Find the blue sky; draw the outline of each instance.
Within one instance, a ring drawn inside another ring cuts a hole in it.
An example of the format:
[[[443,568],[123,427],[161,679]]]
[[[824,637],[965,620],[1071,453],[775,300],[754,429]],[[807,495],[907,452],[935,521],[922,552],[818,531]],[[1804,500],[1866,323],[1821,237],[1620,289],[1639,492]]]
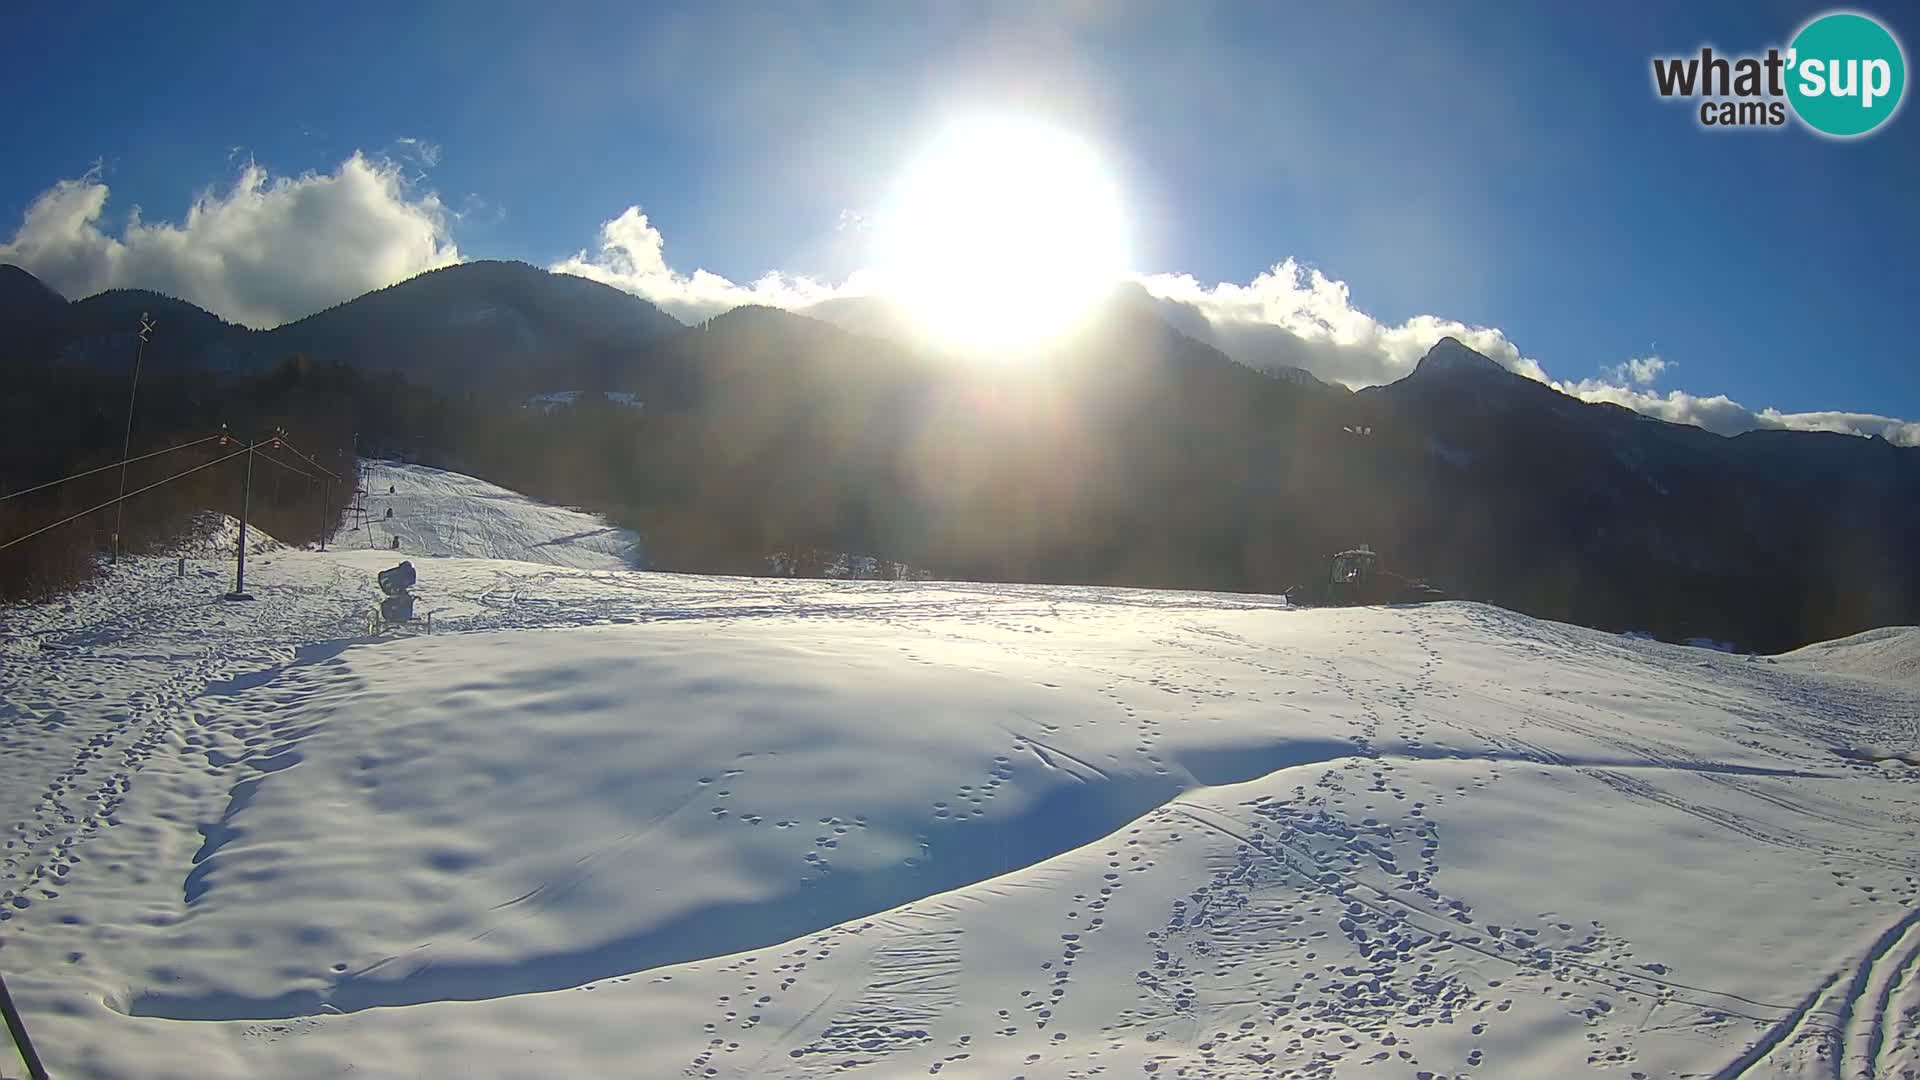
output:
[[[952,109],[1022,110],[1086,135],[1110,162],[1131,212],[1136,270],[1242,284],[1289,258],[1346,284],[1351,305],[1386,328],[1424,315],[1490,329],[1557,380],[1617,382],[1648,393],[1728,394],[1746,407],[1920,417],[1920,363],[1910,326],[1920,221],[1920,120],[1909,107],[1875,136],[1843,144],[1800,129],[1705,132],[1687,105],[1655,99],[1650,57],[1780,45],[1823,5],[1769,3],[1605,5],[1354,5],[1332,13],[1272,5],[1085,3],[1039,9],[1030,4],[639,4],[36,5],[8,16],[20,31],[0,43],[0,86],[14,105],[0,121],[0,241],[57,182],[82,179],[110,190],[98,227],[112,237],[136,204],[146,222],[181,222],[199,192],[226,189],[250,160],[272,178],[331,173],[357,151],[404,169],[406,198],[438,197],[443,243],[463,257],[519,258],[545,266],[598,244],[602,225],[635,205],[664,239],[666,263],[747,283],[772,270],[833,283],[860,265],[865,247],[842,213],[870,213],[915,141]],[[1866,6],[1911,47],[1920,28],[1908,9]],[[1642,385],[1615,366],[1652,354],[1668,366]],[[142,260],[126,259],[110,283],[167,285],[140,279]]]

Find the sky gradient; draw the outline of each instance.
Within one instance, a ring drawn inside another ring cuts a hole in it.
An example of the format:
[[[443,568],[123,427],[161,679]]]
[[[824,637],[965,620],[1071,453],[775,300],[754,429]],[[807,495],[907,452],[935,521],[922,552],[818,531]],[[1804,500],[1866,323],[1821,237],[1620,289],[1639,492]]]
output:
[[[1701,423],[1718,395],[1734,408],[1920,418],[1920,364],[1910,325],[1920,228],[1920,122],[1909,107],[1872,137],[1843,144],[1801,129],[1712,133],[1651,89],[1652,56],[1779,46],[1823,5],[1764,3],[1611,6],[1363,5],[1326,14],[1274,5],[1082,4],[392,5],[310,7],[37,5],[9,17],[24,28],[0,43],[0,84],[15,105],[0,122],[0,261],[17,261],[71,296],[114,284],[162,288],[250,324],[290,318],[452,258],[509,258],[590,273],[694,317],[751,295],[751,283],[778,272],[759,297],[792,304],[838,291],[869,255],[861,226],[925,134],[957,110],[1031,113],[1084,135],[1110,164],[1129,212],[1134,267],[1154,291],[1242,329],[1261,360],[1299,356],[1350,383],[1392,377],[1448,327],[1479,328],[1474,344],[1565,387]],[[1907,8],[1865,7],[1910,45],[1920,30]]]

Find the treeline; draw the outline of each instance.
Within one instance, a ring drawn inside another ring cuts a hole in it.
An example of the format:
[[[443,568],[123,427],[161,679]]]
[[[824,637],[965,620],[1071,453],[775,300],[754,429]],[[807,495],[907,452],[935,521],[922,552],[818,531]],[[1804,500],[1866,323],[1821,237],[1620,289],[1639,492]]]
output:
[[[130,445],[133,457],[191,444],[126,466],[124,490],[158,487],[101,509],[0,550],[0,598],[15,600],[49,596],[95,577],[115,548],[114,529],[119,524],[119,552],[135,554],[166,549],[188,538],[208,511],[239,517],[250,455],[235,452],[276,432],[342,479],[334,483],[287,449],[264,448],[253,456],[249,514],[252,525],[288,544],[310,544],[332,529],[354,497],[351,455],[358,401],[369,395],[363,380],[349,369],[294,357],[264,375],[242,377],[166,374],[142,375],[135,403]],[[14,363],[0,368],[0,497],[118,462],[127,432],[128,374]],[[0,501],[0,545],[116,499],[122,485],[121,469],[111,466],[96,473]]]
[[[294,443],[348,472],[347,445],[458,470],[554,503],[590,509],[642,534],[653,567],[691,573],[859,575],[868,558],[946,578],[1278,593],[1324,581],[1330,553],[1370,543],[1390,572],[1535,615],[1678,640],[1698,635],[1771,651],[1920,616],[1920,574],[1907,551],[1920,523],[1920,451],[1836,435],[1762,431],[1733,439],[1577,401],[1492,365],[1435,364],[1398,383],[1354,394],[1255,373],[1140,312],[1117,306],[1042,358],[965,367],[788,313],[746,308],[621,352],[611,340],[496,378],[484,356],[441,390],[326,363],[291,362],[258,379],[144,379],[134,447],[159,447],[228,423],[242,436],[287,424]],[[12,369],[3,376],[0,487],[10,490],[115,458],[125,417],[125,378]],[[128,505],[128,543],[137,549],[175,534],[180,516],[197,508],[237,512],[238,468],[229,462]],[[83,575],[105,545],[112,516],[93,514],[23,571],[0,561],[0,577],[14,593]],[[307,541],[319,527],[312,497],[284,474],[271,491],[256,472],[255,520],[283,540]],[[41,522],[112,496],[117,473],[0,510]],[[585,392],[574,407],[525,408],[527,387],[543,391],[596,388],[634,394],[638,409]],[[128,486],[165,475],[172,457],[134,467]],[[362,348],[343,339],[326,357],[355,363]],[[459,342],[441,344],[437,366],[458,366]],[[0,542],[33,526],[0,518]],[[338,490],[329,516],[352,497]]]
[[[1118,312],[1034,364],[963,368],[785,313],[742,308],[635,353],[621,388],[645,401],[637,411],[585,393],[576,407],[545,413],[480,391],[449,398],[395,386],[380,404],[390,446],[547,500],[591,509],[641,533],[656,568],[711,573],[815,572],[846,552],[912,565],[944,578],[1276,593],[1325,581],[1330,553],[1370,543],[1390,572],[1541,617],[1680,640],[1700,635],[1768,652],[1920,617],[1920,575],[1906,550],[1920,525],[1920,452],[1849,437],[1777,432],[1730,439],[1575,400],[1491,366],[1485,375],[1442,367],[1352,398],[1258,374],[1158,325]]]
[[[1369,538],[1345,535],[1339,522],[1280,512],[1282,490],[1316,484],[1321,473],[1274,466],[1323,458],[1322,441],[1339,437],[1338,418],[1304,389],[1261,375],[1150,324],[1116,318],[1031,367],[965,368],[786,313],[742,308],[645,350],[623,386],[645,403],[638,410],[585,393],[576,406],[546,412],[482,391],[444,397],[393,384],[380,418],[366,417],[363,442],[487,479],[544,500],[593,510],[643,534],[650,562],[660,569],[717,573],[823,573],[842,552],[951,578],[1279,592],[1306,579],[1331,551]]]

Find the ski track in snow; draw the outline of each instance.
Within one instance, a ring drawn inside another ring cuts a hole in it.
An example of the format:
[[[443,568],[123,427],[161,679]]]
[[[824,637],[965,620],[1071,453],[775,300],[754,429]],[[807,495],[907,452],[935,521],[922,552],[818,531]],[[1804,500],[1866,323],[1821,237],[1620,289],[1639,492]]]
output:
[[[435,635],[364,638],[374,572],[396,561],[379,540],[322,554],[264,543],[248,562],[256,604],[224,604],[231,551],[123,562],[100,586],[57,603],[0,611],[0,964],[57,1076],[443,1075],[1264,1077],[1621,1075],[1902,1077],[1920,1074],[1920,769],[1859,747],[1919,750],[1920,698],[1897,633],[1767,661],[1616,637],[1474,605],[1291,612],[1267,597],[1038,586],[729,579],[635,572],[635,542],[595,520],[433,469],[376,467],[369,506],[391,502]]]

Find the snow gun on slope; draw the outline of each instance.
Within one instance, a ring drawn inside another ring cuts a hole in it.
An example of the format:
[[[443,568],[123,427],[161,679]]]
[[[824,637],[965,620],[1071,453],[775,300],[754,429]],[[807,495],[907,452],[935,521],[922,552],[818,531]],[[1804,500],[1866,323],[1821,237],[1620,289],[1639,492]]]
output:
[[[368,635],[381,633],[388,629],[417,630],[423,625],[414,615],[415,598],[410,591],[417,581],[417,574],[410,561],[404,561],[396,566],[379,572],[376,579],[384,598],[369,617]],[[431,633],[431,612],[424,621],[425,632]]]

